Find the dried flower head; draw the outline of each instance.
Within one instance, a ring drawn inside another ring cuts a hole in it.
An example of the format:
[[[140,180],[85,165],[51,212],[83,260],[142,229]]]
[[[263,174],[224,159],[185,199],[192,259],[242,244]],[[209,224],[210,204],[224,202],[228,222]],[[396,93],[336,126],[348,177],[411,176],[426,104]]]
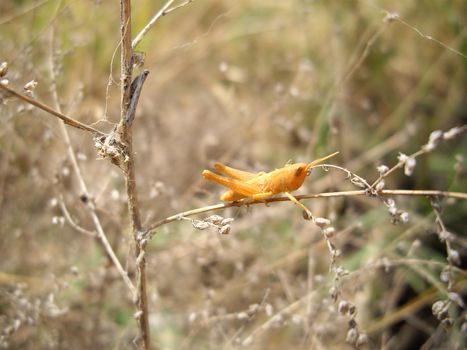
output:
[[[381,165],[377,167],[377,170],[380,175],[383,175],[389,171],[389,167],[385,165]]]
[[[226,235],[230,233],[231,227],[230,225],[223,225],[225,226],[221,226],[218,230],[220,234]]]
[[[385,186],[385,182],[386,181],[382,180],[378,182],[375,188],[377,192],[379,192],[383,190]]]
[[[394,21],[398,19],[399,18],[399,14],[395,12],[387,12],[386,15],[383,20],[385,23],[389,23]]]
[[[218,215],[212,215],[208,217],[203,220],[212,223],[216,225],[220,224],[224,219],[222,216]]]
[[[406,176],[410,176],[414,173],[413,172],[416,165],[416,162],[415,158],[411,157],[408,157],[406,161],[405,160],[404,173]]]
[[[356,345],[357,340],[359,335],[358,332],[359,331],[355,328],[350,328],[347,333],[346,338],[346,342],[350,343],[348,344]]]
[[[8,66],[7,62],[2,62],[0,65],[0,78],[2,78],[6,76],[8,72]]]
[[[210,227],[210,224],[208,222],[200,220],[193,220],[192,223],[193,227],[196,229],[200,230],[204,230]]]
[[[341,300],[339,303],[338,308],[338,312],[344,315],[348,313],[349,309],[351,304],[349,302],[345,300]]]
[[[330,220],[325,218],[319,217],[317,219],[316,217],[314,222],[317,226],[322,227],[328,226],[330,224]]]
[[[443,139],[448,140],[452,139],[453,138],[462,132],[462,128],[460,127],[454,127],[452,128],[443,134]]]
[[[25,84],[23,88],[24,92],[30,95],[32,95],[34,91],[38,84],[38,82],[34,80],[32,80]]]
[[[328,239],[333,237],[335,233],[335,228],[333,227],[327,227],[322,230],[323,235],[327,238],[328,238]]]
[[[449,248],[448,250],[448,254],[447,258],[448,262],[452,265],[460,266],[461,264],[461,262],[460,255],[458,251],[452,248]]]
[[[444,300],[440,300],[433,303],[432,308],[432,312],[435,317],[437,317],[437,319],[441,321],[449,317],[448,310],[450,305],[449,301]]]
[[[438,145],[440,141],[443,137],[443,132],[440,130],[436,130],[432,132],[429,137],[428,143],[423,146],[422,145],[422,150],[429,152],[433,151]]]
[[[368,343],[368,336],[364,333],[360,333],[357,340],[355,345],[358,347],[359,347]]]

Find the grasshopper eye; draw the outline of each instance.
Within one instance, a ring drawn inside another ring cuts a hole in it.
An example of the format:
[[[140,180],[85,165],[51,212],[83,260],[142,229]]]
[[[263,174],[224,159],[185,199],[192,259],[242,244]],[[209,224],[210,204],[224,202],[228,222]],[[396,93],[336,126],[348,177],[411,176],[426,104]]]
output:
[[[301,176],[302,172],[303,174],[304,169],[305,168],[301,166],[297,168],[295,172],[295,176]]]

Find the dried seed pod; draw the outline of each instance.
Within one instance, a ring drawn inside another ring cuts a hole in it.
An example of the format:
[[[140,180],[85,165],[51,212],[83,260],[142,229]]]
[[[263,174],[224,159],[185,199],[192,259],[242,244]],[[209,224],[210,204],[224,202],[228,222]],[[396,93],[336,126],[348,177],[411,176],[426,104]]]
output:
[[[0,65],[0,78],[3,78],[8,72],[8,66],[7,62],[2,62]]]
[[[356,306],[352,304],[350,304],[349,307],[349,314],[352,318],[356,316],[357,310]]]
[[[389,169],[389,167],[385,165],[381,165],[377,167],[377,171],[378,171],[380,175],[384,175]]]
[[[403,223],[407,223],[409,220],[409,216],[408,212],[402,211],[399,216],[401,222]]]
[[[362,334],[359,334],[358,338],[355,344],[358,348],[359,347],[368,343],[368,336],[364,333],[360,333]]]
[[[453,138],[462,132],[462,128],[458,127],[454,127],[452,128],[443,134],[443,138],[446,140],[449,140]]]
[[[203,230],[209,227],[210,226],[207,222],[199,220],[194,220],[193,219],[192,224],[194,228],[199,230]]]
[[[248,314],[245,312],[239,312],[237,315],[237,319],[240,320],[245,320],[249,318]]]
[[[397,160],[401,163],[405,163],[409,157],[405,154],[400,152],[397,158],[399,159]]]
[[[423,146],[422,147],[423,150],[429,152],[433,150],[438,146],[439,142],[443,136],[443,132],[440,130],[435,130],[430,134],[429,139],[427,144]]]
[[[224,218],[220,223],[219,225],[222,226],[228,225],[229,224],[235,220],[232,218]]]
[[[465,308],[465,304],[462,298],[458,293],[451,292],[447,294],[450,300],[456,303],[459,307],[464,308]]]
[[[226,235],[230,233],[231,227],[230,225],[223,225],[225,226],[221,226],[218,230],[220,234]]]
[[[302,213],[303,218],[306,220],[311,220],[312,218],[311,213],[307,211],[303,210]]]
[[[460,266],[461,264],[460,255],[458,251],[451,248],[449,249],[448,250],[448,255],[447,259],[450,264],[453,265]]]
[[[384,18],[383,21],[383,22],[388,23],[392,22],[398,19],[399,18],[399,14],[395,12],[390,13],[389,11]]]
[[[334,236],[335,232],[335,228],[333,227],[328,227],[322,230],[323,235],[324,234],[326,238],[330,238]]]
[[[350,182],[358,187],[363,188],[367,188],[367,184],[363,181],[359,177],[353,176],[350,181],[352,181]]]
[[[254,304],[250,304],[248,308],[248,312],[251,314],[253,314],[257,312],[259,310],[260,306],[259,304],[255,303]]]
[[[329,290],[329,293],[331,297],[334,301],[336,301],[339,295],[339,288],[338,290],[337,286],[331,286]]]
[[[448,303],[444,300],[440,300],[435,302],[432,306],[432,312],[435,317],[437,317],[437,319],[441,321],[447,318],[448,318],[448,307],[449,307]]]
[[[338,305],[338,312],[344,315],[348,313],[350,305],[352,305],[349,302],[345,300],[341,300]]]
[[[378,182],[375,188],[377,192],[379,192],[384,189],[385,185],[385,182],[386,181],[382,180]]]
[[[441,242],[445,242],[446,241],[450,242],[454,239],[454,235],[450,232],[444,229],[441,229],[439,233],[438,231],[438,236]]]
[[[271,317],[273,315],[274,311],[274,309],[272,305],[268,303],[267,303],[265,307],[265,312],[268,317]]]
[[[450,283],[452,280],[451,266],[446,266],[442,271],[440,274],[440,280],[444,283]]]
[[[197,318],[197,314],[195,312],[191,312],[188,317],[188,321],[189,323],[193,323],[196,319]]]
[[[36,87],[37,87],[38,83],[37,81],[33,80],[30,81],[24,85],[23,89],[26,93],[31,94],[32,94]]]
[[[316,218],[314,223],[318,226],[320,227],[324,227],[329,225],[330,224],[330,220],[325,218],[319,217],[317,218]]]
[[[341,266],[338,266],[335,268],[335,272],[337,276],[341,277],[345,276],[349,274],[349,271]]]
[[[416,165],[416,161],[415,158],[411,157],[410,157],[406,160],[404,168],[404,174],[407,176],[411,176],[413,173],[414,169]]]
[[[355,345],[357,341],[359,334],[358,335],[358,330],[355,328],[351,328],[347,333],[346,338],[346,342],[348,342],[350,344]]]
[[[213,223],[213,224],[217,225],[221,223],[224,218],[222,216],[218,215],[212,215],[204,219],[204,221]]]

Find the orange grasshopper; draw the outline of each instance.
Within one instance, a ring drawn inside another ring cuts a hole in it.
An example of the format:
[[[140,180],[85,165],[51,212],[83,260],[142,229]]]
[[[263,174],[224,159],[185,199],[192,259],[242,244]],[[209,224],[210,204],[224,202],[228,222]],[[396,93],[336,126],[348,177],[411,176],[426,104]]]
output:
[[[327,156],[320,158],[309,163],[296,163],[280,168],[268,173],[260,172],[256,174],[232,168],[217,162],[213,165],[217,171],[225,176],[219,175],[208,170],[204,170],[202,174],[206,180],[214,182],[230,189],[221,196],[221,200],[226,201],[237,201],[241,199],[248,198],[255,200],[263,200],[267,198],[280,193],[285,193],[289,198],[293,197],[288,193],[294,191],[301,187],[305,180],[306,176],[310,174],[311,169],[318,164],[338,154],[338,151]]]

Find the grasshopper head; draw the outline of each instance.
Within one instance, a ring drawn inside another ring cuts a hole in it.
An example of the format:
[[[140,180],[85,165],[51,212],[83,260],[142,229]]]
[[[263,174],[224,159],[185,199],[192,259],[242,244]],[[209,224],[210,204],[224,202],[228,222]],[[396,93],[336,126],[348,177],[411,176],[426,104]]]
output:
[[[286,188],[287,188],[287,191],[293,191],[301,187],[306,178],[310,173],[313,167],[327,159],[337,154],[338,152],[332,154],[322,158],[317,159],[310,163],[298,163],[291,165],[287,167],[289,175]]]
[[[283,181],[278,181],[278,187],[280,187],[280,190],[277,190],[277,193],[287,191],[294,191],[300,187],[303,183],[307,175],[307,171],[308,163],[296,163],[291,165],[287,166],[283,169],[287,175],[285,176]]]

